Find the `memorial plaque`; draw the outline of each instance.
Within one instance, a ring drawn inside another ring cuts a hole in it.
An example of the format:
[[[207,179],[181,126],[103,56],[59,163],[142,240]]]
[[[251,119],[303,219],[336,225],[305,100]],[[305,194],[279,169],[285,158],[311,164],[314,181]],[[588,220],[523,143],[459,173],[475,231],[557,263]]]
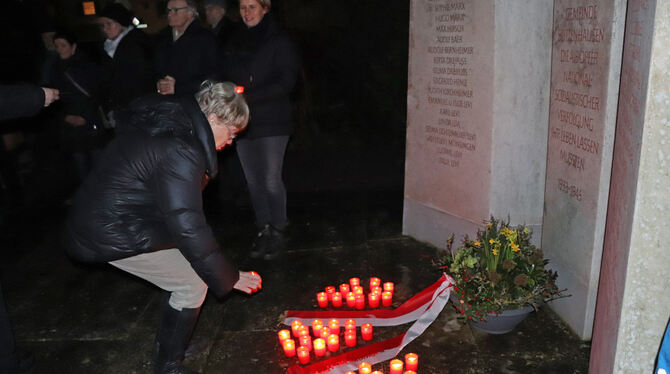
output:
[[[545,214],[543,224],[542,246],[558,272],[561,285],[569,288],[573,298],[555,303],[562,315],[584,339],[589,337],[593,320],[607,205],[621,54],[622,20],[615,21],[615,10],[622,7],[621,2],[604,1],[556,0],[554,4],[554,20],[549,131],[547,153],[547,175],[545,191]],[[613,24],[619,28],[613,38]],[[584,310],[568,306],[585,305]]]
[[[405,197],[435,209],[477,222],[488,215],[490,169],[493,61],[493,34],[491,29],[481,25],[491,25],[493,21],[493,3],[462,1],[417,0],[412,3],[410,42],[406,171]]]

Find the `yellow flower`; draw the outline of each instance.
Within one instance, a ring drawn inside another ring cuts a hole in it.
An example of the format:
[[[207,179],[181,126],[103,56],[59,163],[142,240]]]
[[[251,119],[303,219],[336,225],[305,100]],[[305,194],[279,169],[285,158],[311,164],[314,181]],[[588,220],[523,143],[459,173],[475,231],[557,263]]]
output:
[[[497,249],[493,249],[493,251],[492,251],[494,255],[498,255],[499,251]]]
[[[518,245],[514,243],[509,244],[514,252],[518,252],[520,250]]]
[[[491,228],[493,225],[492,221],[491,223],[490,221],[487,226],[487,228]]]
[[[474,244],[474,246],[478,247],[482,244],[478,241],[476,241],[472,244]]]
[[[493,239],[489,239],[489,244],[493,244],[494,242],[494,240]]]

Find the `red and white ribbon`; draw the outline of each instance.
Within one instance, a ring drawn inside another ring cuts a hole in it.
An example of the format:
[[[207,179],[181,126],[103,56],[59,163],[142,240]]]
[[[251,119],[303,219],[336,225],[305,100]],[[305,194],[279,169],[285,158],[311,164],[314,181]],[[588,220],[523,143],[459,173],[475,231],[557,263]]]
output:
[[[448,301],[453,282],[450,276],[444,274],[438,281],[393,311],[386,311],[370,312],[358,311],[353,313],[366,313],[366,317],[362,318],[353,316],[349,313],[334,311],[318,311],[318,316],[310,315],[305,317],[306,312],[289,311],[289,317],[286,318],[285,323],[290,324],[293,320],[300,319],[305,323],[314,319],[356,319],[357,324],[368,323],[378,326],[390,326],[408,322],[416,321],[406,332],[393,338],[356,349],[304,367],[295,365],[288,368],[287,374],[319,374],[323,373],[336,374],[342,374],[348,371],[356,371],[361,362],[377,363],[392,359],[408,344],[423,333],[427,327],[433,323]],[[386,316],[379,316],[380,312],[394,312],[402,308],[405,314]],[[418,301],[428,299],[424,304]],[[295,315],[302,314],[301,318]],[[410,305],[404,308],[408,302]],[[422,311],[417,315],[417,311]]]

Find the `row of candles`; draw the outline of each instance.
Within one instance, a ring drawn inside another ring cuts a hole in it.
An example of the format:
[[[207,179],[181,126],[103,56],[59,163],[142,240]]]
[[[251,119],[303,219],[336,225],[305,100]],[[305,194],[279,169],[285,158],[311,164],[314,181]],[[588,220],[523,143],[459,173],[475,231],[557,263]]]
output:
[[[345,300],[348,307],[358,309],[364,309],[366,306],[366,299],[363,288],[360,284],[360,278],[350,278],[348,283],[339,284],[339,291],[333,286],[327,286],[324,291],[316,293],[318,307],[327,308],[330,302],[334,308],[342,307]],[[377,308],[381,305],[387,307],[392,306],[392,301],[394,289],[394,282],[386,282],[382,284],[380,278],[372,277],[369,284],[370,293],[367,296],[367,303],[369,308]]]
[[[404,358],[404,362],[399,359],[394,359],[390,361],[390,374],[416,374],[418,367],[418,355],[414,353],[407,353]],[[367,362],[361,362],[358,367],[358,374],[384,374],[380,371],[372,371],[372,365]],[[344,374],[354,374],[354,371],[349,371]],[[407,371],[403,371],[404,368]]]
[[[282,346],[287,357],[293,357],[297,353],[300,364],[306,364],[310,362],[310,353],[312,350],[317,357],[321,357],[326,355],[326,349],[331,352],[337,352],[340,348],[340,341],[339,336],[341,327],[338,319],[332,319],[326,324],[320,320],[312,320],[312,331],[315,339],[313,341],[308,326],[303,325],[301,321],[297,320],[291,323],[291,331],[287,330],[282,330],[278,332],[279,341]],[[347,320],[345,323],[344,336],[344,342],[347,347],[354,347],[357,343],[357,329],[355,320]],[[361,334],[361,338],[366,341],[372,340],[373,334],[373,328],[371,324],[367,323],[360,326]],[[291,335],[296,338],[299,344],[296,348],[296,340],[291,339]]]

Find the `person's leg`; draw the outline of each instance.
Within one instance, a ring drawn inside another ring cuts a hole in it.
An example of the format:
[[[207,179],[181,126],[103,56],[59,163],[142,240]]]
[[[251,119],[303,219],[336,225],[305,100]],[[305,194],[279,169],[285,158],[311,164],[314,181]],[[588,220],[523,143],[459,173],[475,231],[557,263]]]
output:
[[[262,144],[262,148],[266,151],[260,154],[265,157],[264,164],[265,169],[263,186],[268,196],[268,203],[270,215],[270,225],[274,228],[280,230],[284,230],[288,224],[286,209],[286,191],[283,180],[283,166],[284,158],[289,138],[288,136],[271,137],[261,138]]]
[[[206,297],[207,287],[178,249],[168,249],[110,262],[113,266],[142,278],[169,292],[170,296],[168,301],[162,306],[160,327],[157,334],[154,352],[154,371],[158,374],[168,373],[173,374],[188,372],[182,366],[182,361],[200,312],[200,308]]]
[[[257,227],[261,230],[265,225],[269,224],[271,219],[269,201],[264,182],[265,180],[266,167],[265,160],[268,158],[264,155],[265,151],[263,146],[262,137],[258,139],[244,139],[239,141],[236,145],[238,155],[245,177],[256,219]]]

